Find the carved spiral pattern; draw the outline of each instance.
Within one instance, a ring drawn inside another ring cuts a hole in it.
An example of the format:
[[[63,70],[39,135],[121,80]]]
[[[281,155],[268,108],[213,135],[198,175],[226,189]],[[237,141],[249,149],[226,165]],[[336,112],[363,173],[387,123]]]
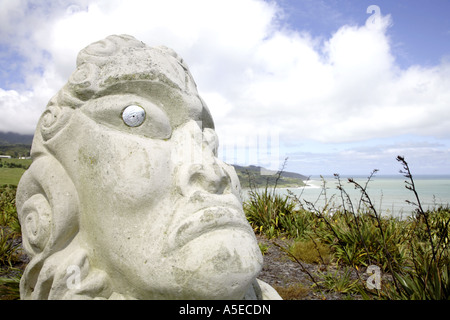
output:
[[[78,199],[75,187],[61,164],[49,154],[44,155],[44,149],[40,146],[41,140],[36,138],[32,146],[37,150],[41,150],[39,156],[34,159],[30,167],[22,176],[17,189],[16,200],[17,213],[22,227],[22,238],[23,246],[30,259],[21,280],[21,299],[49,299],[49,292],[60,285],[52,284],[58,265],[62,263],[61,258],[54,254],[70,246],[78,232]],[[46,125],[51,128],[58,124],[58,120],[54,121],[50,118],[41,120],[41,127]]]
[[[24,244],[27,250],[31,250],[35,254],[42,252],[48,240],[50,234],[51,212],[51,208],[46,198],[41,194],[36,194],[26,201],[22,209],[23,213],[22,232],[26,243]]]
[[[107,38],[93,43],[86,48],[85,53],[96,56],[108,56],[114,54],[118,49],[118,47],[116,43],[111,38]]]
[[[43,113],[42,118],[42,127],[45,128],[50,128],[56,124],[54,123],[57,123],[60,112],[60,108],[52,106],[51,106]]]
[[[98,70],[97,66],[91,63],[86,63],[79,66],[75,72],[71,75],[69,79],[68,84],[70,91],[74,93],[82,100],[87,100],[98,90],[97,83],[97,78]]]
[[[50,139],[58,132],[63,128],[64,128],[71,116],[73,111],[71,108],[55,106],[53,105],[47,108],[41,117],[40,126],[42,136],[45,142]]]
[[[98,65],[104,64],[108,59],[108,57],[112,56],[119,52],[121,47],[125,45],[129,47],[146,47],[143,43],[135,39],[134,37],[126,35],[114,35],[108,37],[104,39],[93,43],[88,46],[79,53],[77,59],[77,64],[78,66],[84,63],[94,63]]]

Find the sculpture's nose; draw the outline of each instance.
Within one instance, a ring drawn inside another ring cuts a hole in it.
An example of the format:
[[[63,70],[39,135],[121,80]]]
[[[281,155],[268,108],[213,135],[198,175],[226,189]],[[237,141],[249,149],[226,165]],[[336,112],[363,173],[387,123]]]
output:
[[[198,164],[192,164],[189,169],[190,183],[198,186],[210,193],[218,194],[222,194],[230,184],[230,178],[226,171],[219,165],[217,157],[218,139],[214,130],[210,129],[205,129],[203,132],[201,155],[202,161]]]
[[[194,122],[185,126],[182,142],[178,139],[175,140],[177,150],[177,159],[178,165],[176,169],[179,177],[182,178],[178,182],[180,189],[184,195],[188,189],[190,192],[199,190],[215,194],[221,194],[229,192],[231,181],[229,174],[224,169],[219,159],[217,159],[218,141],[217,135],[213,129],[206,128],[202,131],[197,124]]]

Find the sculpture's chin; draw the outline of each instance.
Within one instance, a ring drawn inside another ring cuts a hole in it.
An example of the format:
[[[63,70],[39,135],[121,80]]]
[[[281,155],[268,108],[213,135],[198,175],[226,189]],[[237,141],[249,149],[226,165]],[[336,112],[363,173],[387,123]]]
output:
[[[220,229],[203,234],[185,245],[177,254],[177,259],[180,263],[173,269],[174,280],[182,291],[180,296],[172,298],[191,299],[236,299],[244,296],[252,282],[260,271],[262,267],[262,256],[254,235],[238,229]]]

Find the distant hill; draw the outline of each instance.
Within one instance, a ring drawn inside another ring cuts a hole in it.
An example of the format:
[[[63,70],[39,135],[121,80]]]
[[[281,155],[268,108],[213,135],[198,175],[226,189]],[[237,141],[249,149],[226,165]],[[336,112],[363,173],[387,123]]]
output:
[[[26,145],[32,145],[33,135],[23,135],[11,132],[1,132],[0,130],[0,146],[9,145],[19,144]]]
[[[277,171],[270,171],[259,166],[245,166],[233,165],[236,171],[240,181],[242,188],[250,188],[250,179],[256,188],[264,188],[267,183],[269,187],[273,187],[277,178]],[[296,173],[292,172],[282,172],[280,179],[278,181],[277,186],[285,188],[290,187],[300,187],[305,186],[305,182],[309,177]],[[266,172],[271,172],[271,175],[267,175]],[[265,172],[262,176],[261,172]]]
[[[8,155],[14,158],[23,157],[28,157],[30,154],[31,146],[33,138],[33,135],[23,135],[15,133],[10,132],[4,133],[6,132],[0,132],[0,155]]]
[[[250,179],[256,188],[263,188],[267,185],[270,187],[274,186],[277,176],[277,172],[268,170],[258,166],[245,166],[233,165],[239,178],[242,188],[250,188]],[[0,132],[0,155],[9,155],[14,158],[23,157],[27,157],[30,155],[30,151],[33,138],[33,135],[25,135],[9,132]],[[304,181],[306,181],[309,177],[293,172],[282,172],[281,177],[278,181],[277,187],[301,187],[305,185]],[[261,174],[262,171],[265,174]]]

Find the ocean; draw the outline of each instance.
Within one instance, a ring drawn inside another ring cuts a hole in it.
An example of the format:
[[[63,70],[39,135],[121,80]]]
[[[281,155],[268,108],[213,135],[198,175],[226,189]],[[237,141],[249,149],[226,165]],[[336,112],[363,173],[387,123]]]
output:
[[[401,218],[411,215],[416,207],[406,202],[408,200],[417,203],[414,193],[405,187],[405,180],[409,181],[402,174],[389,176],[385,175],[374,175],[368,185],[367,192],[377,212],[383,215],[392,215]],[[334,207],[342,204],[341,191],[337,189],[338,183],[337,178],[330,176],[321,178],[312,176],[305,187],[299,188],[277,188],[279,194],[288,194],[288,189],[303,201],[306,200],[315,204],[315,208],[323,208],[325,204],[325,196],[323,192],[323,181],[325,181],[326,191],[326,198],[328,202],[334,203]],[[450,204],[450,175],[444,175],[440,176],[432,175],[418,175],[413,177],[417,192],[422,206],[424,210],[432,209],[440,205],[446,205]],[[357,208],[361,196],[361,192],[355,189],[353,184],[348,182],[349,176],[341,176],[340,180],[343,187],[350,197],[352,201],[354,208]],[[367,176],[351,176],[355,181],[364,186],[367,180]],[[248,195],[244,193],[244,201]]]

